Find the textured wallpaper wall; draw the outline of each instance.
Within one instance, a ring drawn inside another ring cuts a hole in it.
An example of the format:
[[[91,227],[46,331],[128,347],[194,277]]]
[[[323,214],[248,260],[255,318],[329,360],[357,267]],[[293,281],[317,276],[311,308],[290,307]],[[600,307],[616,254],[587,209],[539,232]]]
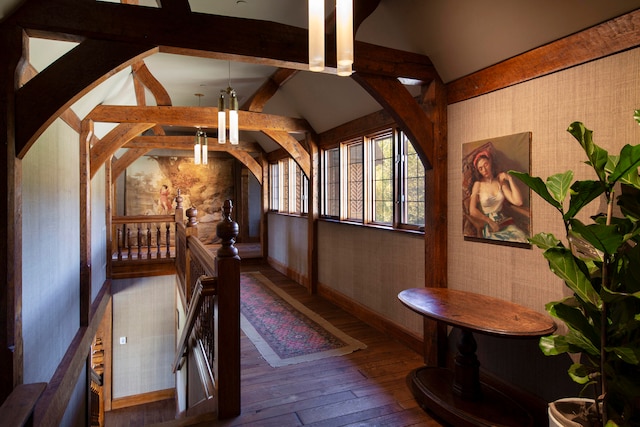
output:
[[[531,173],[544,179],[550,175],[572,169],[578,178],[595,178],[589,167],[580,163],[585,159],[580,146],[566,130],[571,122],[581,121],[594,132],[594,142],[616,154],[624,144],[640,143],[640,128],[633,119],[633,111],[640,107],[640,49],[636,49],[449,106],[448,112],[449,137],[448,192],[448,287],[504,298],[544,313],[545,302],[561,299],[566,293],[563,283],[552,274],[538,249],[524,249],[464,241],[462,233],[461,148],[463,143],[522,132],[532,131]],[[535,340],[519,341],[479,337],[479,356],[483,367],[516,384],[548,400],[572,393],[572,384],[566,380],[569,358],[550,358],[542,356]],[[564,234],[558,213],[534,194],[531,198],[533,235],[542,231],[553,232],[558,238]],[[600,209],[596,201],[589,216]]]
[[[172,365],[175,354],[176,342],[175,334],[176,310],[175,275],[115,280],[112,285],[113,301],[113,388],[112,395],[114,399],[156,391],[175,388],[175,377],[172,371]],[[126,337],[126,344],[120,344],[120,337]]]

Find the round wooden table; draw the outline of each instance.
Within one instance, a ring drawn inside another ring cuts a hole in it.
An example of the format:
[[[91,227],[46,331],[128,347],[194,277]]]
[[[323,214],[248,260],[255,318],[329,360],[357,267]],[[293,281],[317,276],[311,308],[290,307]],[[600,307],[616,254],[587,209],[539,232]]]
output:
[[[481,382],[479,378],[479,364],[476,354],[477,346],[472,332],[503,337],[536,338],[554,333],[556,326],[550,317],[517,304],[496,298],[464,291],[441,288],[415,288],[402,291],[397,296],[404,305],[423,316],[462,329],[453,371],[443,367],[423,367],[413,370],[407,379],[415,398],[419,403],[455,426],[530,426],[534,423],[531,415],[520,405],[504,393]]]

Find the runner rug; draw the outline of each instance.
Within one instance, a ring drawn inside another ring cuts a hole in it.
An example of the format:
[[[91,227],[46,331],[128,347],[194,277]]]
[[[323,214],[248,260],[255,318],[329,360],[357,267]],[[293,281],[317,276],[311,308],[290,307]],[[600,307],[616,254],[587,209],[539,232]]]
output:
[[[267,362],[273,367],[278,367],[351,353],[359,349],[365,349],[366,345],[344,333],[280,289],[267,278],[259,272],[241,273],[241,326],[243,331],[249,338]]]

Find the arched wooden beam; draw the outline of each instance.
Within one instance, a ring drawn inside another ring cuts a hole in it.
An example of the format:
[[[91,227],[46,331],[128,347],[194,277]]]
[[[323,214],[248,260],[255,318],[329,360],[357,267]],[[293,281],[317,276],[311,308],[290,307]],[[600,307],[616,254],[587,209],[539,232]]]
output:
[[[136,160],[151,150],[152,149],[146,148],[140,148],[138,149],[130,148],[120,157],[113,160],[112,165],[112,176],[111,183],[115,184],[116,180],[126,169],[129,166]]]
[[[379,103],[387,110],[414,144],[415,149],[427,169],[433,168],[434,162],[433,154],[434,150],[433,124],[422,108],[401,83],[397,79],[360,73],[356,73],[351,76],[358,83]]]
[[[172,105],[172,101],[168,93],[164,87],[153,75],[148,68],[145,63],[141,61],[142,62],[137,63],[132,66],[134,78],[144,85],[151,92],[155,99],[158,106],[168,106]],[[146,102],[141,102],[138,99],[138,105],[146,105]]]
[[[267,102],[272,98],[279,88],[283,86],[287,81],[295,75],[299,71],[290,69],[280,68],[273,73],[263,84],[243,105],[241,109],[244,110],[256,112],[262,112]]]
[[[154,126],[154,123],[123,123],[113,129],[91,148],[90,165],[91,179],[103,163],[128,141],[148,129]]]
[[[274,130],[263,130],[263,133],[268,136],[280,145],[285,150],[289,153],[289,154],[300,167],[307,177],[309,177],[311,172],[311,166],[310,155],[298,141],[293,136],[286,132]]]
[[[148,106],[139,107],[133,106],[119,106],[97,105],[87,117],[97,122],[118,123],[145,123],[152,122],[165,125],[211,128],[217,128],[217,114],[218,110],[216,107]],[[303,119],[285,117],[240,110],[239,115],[239,129],[249,131],[276,130],[297,133],[303,133],[312,131],[311,126]]]
[[[113,75],[141,58],[157,51],[154,46],[99,40],[86,40],[38,74],[16,91],[16,152],[18,157],[22,158],[32,144],[57,117],[92,89]]]
[[[177,136],[139,136],[134,138],[123,145],[123,148],[127,148],[129,151],[146,152],[152,149],[163,149],[183,151],[193,151],[194,136],[180,135]],[[218,144],[216,138],[209,138],[208,151],[215,152],[226,152],[233,156],[246,166],[262,185],[262,167],[250,153],[255,152],[254,148],[246,149],[244,144],[238,145],[222,144]],[[113,174],[113,180],[126,169],[126,165],[116,173],[115,168]],[[130,165],[135,159],[129,162]]]

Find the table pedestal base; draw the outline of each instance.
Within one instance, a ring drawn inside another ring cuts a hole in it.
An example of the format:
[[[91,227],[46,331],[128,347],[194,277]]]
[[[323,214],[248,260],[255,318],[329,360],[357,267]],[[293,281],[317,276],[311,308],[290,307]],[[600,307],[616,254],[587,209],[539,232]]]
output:
[[[453,394],[454,373],[449,369],[433,367],[422,367],[412,371],[407,378],[407,382],[414,396],[420,405],[453,425],[462,427],[471,426],[490,426],[529,427],[533,425],[533,419],[527,411],[514,401],[496,389],[485,384],[481,383],[481,397],[476,400],[468,400]]]

